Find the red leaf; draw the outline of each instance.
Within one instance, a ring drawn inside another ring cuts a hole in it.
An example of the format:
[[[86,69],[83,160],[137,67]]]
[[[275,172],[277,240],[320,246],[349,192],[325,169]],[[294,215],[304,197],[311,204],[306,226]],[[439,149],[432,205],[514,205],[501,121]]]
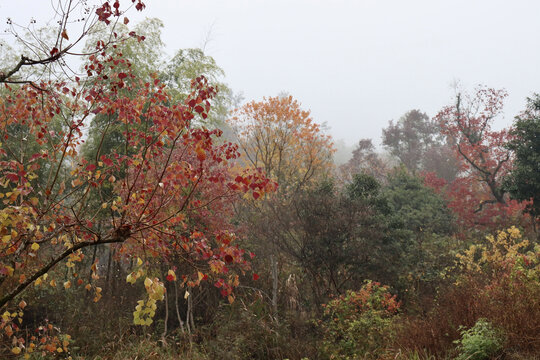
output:
[[[53,56],[54,56],[59,53],[59,49],[55,47],[50,51],[50,55]]]
[[[253,192],[253,195],[254,199],[258,199],[260,196],[261,195],[257,192]]]
[[[102,156],[101,159],[105,165],[110,166],[114,165],[113,164],[113,161],[110,159],[104,156]]]
[[[253,273],[253,280],[255,281],[259,279],[259,275],[255,273]]]
[[[16,174],[12,173],[7,173],[5,176],[6,178],[12,182],[16,182],[15,183],[19,181],[19,177]]]
[[[96,165],[94,164],[89,164],[86,168],[87,171],[94,171],[96,169]]]
[[[227,254],[224,258],[224,259],[227,263],[231,263],[233,261],[233,257],[231,255]]]
[[[119,79],[123,80],[123,79],[127,77],[127,74],[126,74],[122,72],[123,73],[119,73],[118,75]]]

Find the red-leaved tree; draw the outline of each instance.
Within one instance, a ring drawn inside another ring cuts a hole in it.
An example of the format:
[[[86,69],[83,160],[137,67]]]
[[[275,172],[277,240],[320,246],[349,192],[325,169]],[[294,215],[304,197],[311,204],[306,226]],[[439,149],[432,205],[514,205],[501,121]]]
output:
[[[460,166],[460,173],[456,179],[448,184],[432,174],[426,176],[426,183],[440,191],[444,189],[450,207],[457,215],[462,225],[468,228],[499,228],[512,220],[521,213],[523,205],[508,198],[502,186],[502,180],[512,166],[513,153],[504,146],[512,137],[508,129],[494,130],[492,127],[494,119],[501,114],[504,99],[507,95],[506,91],[486,88],[479,88],[471,98],[459,94],[454,105],[443,108],[436,117],[441,127],[441,131],[449,140],[452,145]]]
[[[242,272],[249,270],[248,254],[235,243],[234,227],[226,222],[232,213],[232,204],[240,194],[256,198],[277,187],[257,170],[232,168],[239,154],[237,145],[219,140],[222,131],[192,127],[191,122],[197,115],[206,118],[216,91],[202,75],[192,81],[192,91],[184,103],[174,104],[165,87],[158,79],[143,84],[129,71],[131,64],[112,48],[88,59],[91,81],[76,78],[72,83],[51,81],[30,85],[6,85],[5,94],[0,100],[0,224],[0,308],[22,310],[27,303],[15,304],[30,285],[54,288],[85,287],[98,302],[102,290],[96,283],[82,278],[81,273],[91,271],[93,280],[100,277],[96,262],[85,270],[83,249],[104,244],[116,244],[118,254],[128,259],[135,259],[133,271],[127,276],[128,283],[143,279],[148,296],[135,311],[135,324],[147,325],[151,323],[156,301],[163,300],[165,289],[160,279],[146,272],[144,259],[155,258],[171,265],[171,270],[161,277],[176,282],[173,265],[181,261],[185,272],[177,279],[190,288],[210,280],[231,302],[233,288],[238,285],[238,275],[229,270],[234,267]],[[99,116],[106,124],[95,131],[100,131],[95,157],[87,160],[78,153],[85,138],[85,127],[93,117]],[[9,313],[1,318],[0,329],[10,340],[10,352],[17,354],[30,346],[17,331],[21,325]],[[101,146],[112,128],[122,130],[116,147],[106,150]],[[55,277],[54,267],[66,266],[67,280]],[[67,345],[47,343],[46,351],[54,351]]]
[[[57,78],[67,75],[74,75],[69,59],[74,58],[78,59],[99,53],[112,45],[133,36],[139,41],[144,40],[144,36],[139,36],[133,31],[128,34],[118,34],[115,25],[120,21],[127,25],[129,20],[125,13],[132,7],[141,12],[146,6],[142,0],[114,0],[98,1],[76,0],[57,0],[51,2],[53,15],[46,25],[47,31],[36,31],[35,28],[41,26],[33,17],[29,24],[19,24],[8,16],[6,33],[11,34],[17,47],[15,51],[21,53],[11,61],[3,61],[0,65],[0,83],[13,84],[28,84],[39,90],[47,90],[39,86],[41,81],[48,78]],[[97,42],[95,49],[91,51],[86,51],[81,48],[88,37],[101,23],[107,25],[107,34]],[[43,37],[42,33],[51,35]]]

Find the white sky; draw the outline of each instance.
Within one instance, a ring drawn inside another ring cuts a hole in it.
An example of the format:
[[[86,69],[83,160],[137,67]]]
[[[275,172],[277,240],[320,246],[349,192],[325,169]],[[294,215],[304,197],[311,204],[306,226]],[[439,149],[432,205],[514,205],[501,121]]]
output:
[[[211,37],[206,50],[226,72],[226,81],[235,92],[242,92],[246,100],[259,99],[285,91],[297,98],[306,109],[311,109],[314,119],[321,123],[326,122],[335,140],[344,139],[350,146],[365,136],[380,144],[381,130],[392,119],[396,120],[408,110],[417,108],[433,117],[441,107],[450,103],[454,92],[451,84],[459,81],[464,89],[472,90],[477,84],[506,89],[509,93],[505,109],[506,117],[497,122],[498,127],[509,125],[516,114],[523,109],[526,97],[540,91],[540,0],[325,0],[145,0],[147,8],[140,16],[133,11],[128,16],[132,21],[144,17],[158,17],[164,22],[163,37],[170,55],[178,48],[200,47],[209,32]],[[36,12],[50,11],[50,0],[0,0],[0,22],[10,16],[23,23]]]

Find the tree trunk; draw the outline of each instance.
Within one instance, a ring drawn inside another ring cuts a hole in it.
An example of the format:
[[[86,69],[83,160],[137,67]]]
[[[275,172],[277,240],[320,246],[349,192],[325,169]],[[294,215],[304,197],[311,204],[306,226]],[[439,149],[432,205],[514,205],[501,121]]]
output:
[[[278,263],[274,255],[271,255],[270,259],[271,261],[272,286],[272,310],[274,318],[277,319],[278,311]]]
[[[176,281],[174,281],[175,293],[175,304],[176,312],[179,323],[182,333],[185,333],[184,323],[182,319],[181,318],[179,308],[179,301],[177,285]]]
[[[168,293],[166,290],[164,295],[165,305],[165,310],[164,329],[162,335],[162,341],[163,345],[166,345],[166,339],[168,319],[169,314],[168,307]]]

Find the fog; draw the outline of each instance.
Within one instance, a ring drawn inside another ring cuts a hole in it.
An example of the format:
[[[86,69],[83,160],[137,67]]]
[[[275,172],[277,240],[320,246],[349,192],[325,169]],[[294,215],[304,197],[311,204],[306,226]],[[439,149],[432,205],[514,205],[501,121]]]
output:
[[[408,110],[417,108],[433,117],[443,105],[451,104],[456,82],[466,91],[473,91],[477,84],[506,89],[508,93],[504,117],[497,120],[496,127],[508,126],[524,106],[526,97],[539,90],[540,72],[540,21],[540,1],[465,1],[399,1],[241,0],[204,0],[198,1],[146,0],[147,9],[141,13],[130,12],[129,17],[135,22],[147,17],[158,17],[164,22],[163,37],[170,55],[178,48],[203,47],[226,72],[226,81],[235,92],[243,94],[245,100],[260,99],[264,96],[274,96],[284,91],[299,99],[305,108],[310,109],[316,122],[326,123],[332,136],[352,147],[360,138],[372,138],[375,144],[380,144],[381,130],[392,119],[396,120]],[[50,2],[33,0],[0,0],[0,19],[4,20],[9,16],[20,23],[51,14]]]

